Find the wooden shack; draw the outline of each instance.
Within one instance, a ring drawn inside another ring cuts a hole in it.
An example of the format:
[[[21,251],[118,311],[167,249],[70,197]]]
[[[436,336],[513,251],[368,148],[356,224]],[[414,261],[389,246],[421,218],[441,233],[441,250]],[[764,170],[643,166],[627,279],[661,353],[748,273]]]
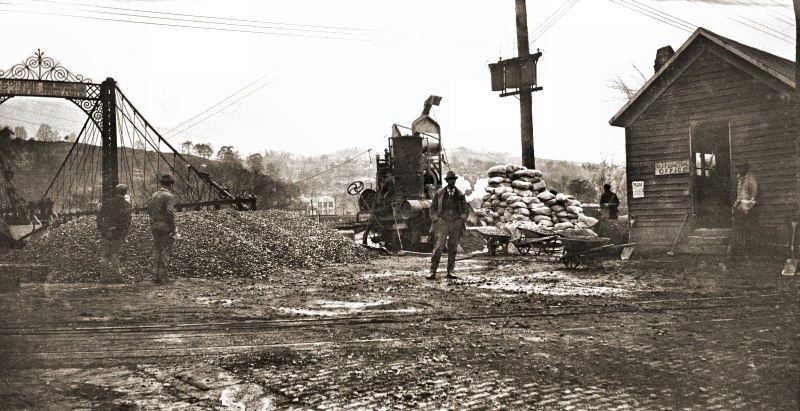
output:
[[[786,243],[786,218],[797,209],[799,158],[794,103],[794,62],[728,39],[699,27],[675,53],[669,46],[658,50],[654,74],[644,85],[610,120],[611,125],[625,128],[629,215],[634,217],[631,239],[643,248],[671,248],[675,239],[679,241],[678,251],[721,254],[727,252],[733,232],[732,206],[736,195],[736,165],[748,160],[759,181],[759,244],[774,248]]]

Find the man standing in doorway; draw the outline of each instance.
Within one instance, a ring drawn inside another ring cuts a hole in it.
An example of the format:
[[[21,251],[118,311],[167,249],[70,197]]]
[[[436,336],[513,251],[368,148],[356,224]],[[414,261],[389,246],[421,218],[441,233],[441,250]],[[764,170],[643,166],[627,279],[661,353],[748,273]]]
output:
[[[132,207],[125,197],[127,193],[128,187],[122,183],[115,187],[113,196],[103,202],[97,216],[97,226],[100,236],[100,241],[101,281],[112,282],[120,281],[119,253],[128,233],[132,217]]]
[[[154,283],[162,283],[167,281],[167,269],[170,260],[175,238],[177,235],[177,228],[175,222],[175,203],[173,194],[171,192],[174,182],[173,178],[167,174],[159,178],[160,188],[151,198],[149,206],[149,213],[151,220],[151,227],[153,235],[153,279]]]
[[[737,196],[733,206],[733,211],[735,234],[735,240],[734,249],[736,253],[747,252],[749,247],[753,246],[753,235],[755,231],[759,216],[759,211],[756,200],[758,192],[758,186],[756,174],[750,170],[749,162],[745,160],[737,166]]]
[[[469,208],[465,196],[455,185],[457,177],[453,171],[449,171],[445,178],[447,185],[437,191],[432,200],[430,211],[431,223],[431,231],[435,239],[435,245],[431,261],[430,274],[427,279],[435,279],[437,270],[443,250],[446,246],[448,250],[447,278],[455,278],[454,271],[456,255],[460,237],[466,230],[466,223],[469,213]]]
[[[611,191],[611,185],[607,183],[603,185],[604,191],[601,196],[600,201],[600,206],[601,210],[607,210],[607,214],[608,218],[614,220],[618,219],[618,209],[620,201],[615,193]]]

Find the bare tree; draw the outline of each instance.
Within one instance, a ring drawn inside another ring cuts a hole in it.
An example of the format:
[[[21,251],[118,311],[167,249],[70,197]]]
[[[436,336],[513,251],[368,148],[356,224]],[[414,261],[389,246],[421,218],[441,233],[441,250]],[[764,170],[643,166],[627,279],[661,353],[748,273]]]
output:
[[[615,91],[619,92],[622,95],[617,99],[624,100],[628,100],[634,96],[647,80],[647,77],[633,63],[632,66],[638,75],[638,76],[631,75],[627,80],[620,75],[617,76],[609,82],[608,87]]]

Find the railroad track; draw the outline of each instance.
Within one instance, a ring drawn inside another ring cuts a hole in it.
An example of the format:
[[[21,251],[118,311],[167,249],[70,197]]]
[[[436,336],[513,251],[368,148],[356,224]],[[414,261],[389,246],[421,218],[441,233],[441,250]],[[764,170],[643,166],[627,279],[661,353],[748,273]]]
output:
[[[511,320],[603,316],[636,312],[707,311],[749,307],[753,308],[798,303],[798,293],[773,293],[738,296],[723,296],[696,298],[639,300],[607,304],[584,304],[506,309],[492,309],[478,313],[456,313],[441,311],[407,314],[375,314],[349,315],[330,318],[303,318],[241,319],[224,321],[99,325],[55,326],[34,324],[22,327],[0,327],[0,359],[12,366],[51,366],[55,365],[70,366],[92,363],[139,363],[170,358],[226,355],[285,347],[304,349],[356,344],[396,344],[453,337],[451,332],[408,337],[388,338],[354,338],[350,332],[367,331],[367,335],[376,330],[391,336],[391,328],[418,323],[448,323],[470,321]],[[698,321],[730,320],[714,313]],[[761,316],[766,318],[797,314],[769,312]],[[545,326],[538,330],[554,328]]]

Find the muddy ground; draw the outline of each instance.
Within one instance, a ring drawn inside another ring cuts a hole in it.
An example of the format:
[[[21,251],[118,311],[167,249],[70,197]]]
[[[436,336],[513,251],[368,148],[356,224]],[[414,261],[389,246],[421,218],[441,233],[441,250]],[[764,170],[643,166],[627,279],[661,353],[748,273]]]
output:
[[[367,264],[328,267],[317,271],[288,270],[264,279],[199,280],[182,278],[169,284],[23,283],[19,289],[0,293],[0,402],[4,409],[58,410],[73,409],[121,410],[365,409],[718,410],[797,410],[800,405],[800,341],[798,277],[781,277],[782,260],[774,257],[726,258],[660,255],[624,261],[609,257],[601,267],[566,269],[557,259],[546,256],[477,256],[457,262],[457,279],[424,280],[429,260],[423,256],[376,256]]]

